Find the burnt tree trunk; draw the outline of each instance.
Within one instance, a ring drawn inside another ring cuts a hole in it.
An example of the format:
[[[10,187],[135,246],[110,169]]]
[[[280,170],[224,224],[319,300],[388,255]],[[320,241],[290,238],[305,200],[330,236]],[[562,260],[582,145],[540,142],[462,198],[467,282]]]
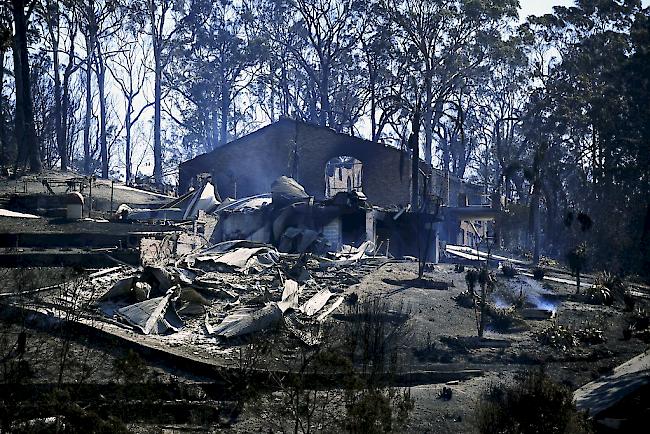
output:
[[[540,190],[539,179],[533,185],[533,189],[531,201],[531,215],[532,221],[533,243],[533,262],[535,265],[539,264],[540,257],[541,243],[540,198],[541,194]]]
[[[412,131],[408,141],[408,146],[411,151],[411,208],[415,213],[419,208],[419,145],[420,113],[419,105],[415,110],[412,122]]]
[[[73,65],[72,60],[70,60],[64,71],[63,80],[62,84],[63,88],[61,107],[61,126],[63,141],[63,153],[61,165],[62,169],[66,170],[70,163],[70,155],[72,147],[68,134],[68,119],[70,108],[70,83],[73,73],[76,69]],[[74,59],[74,42],[72,42],[70,48],[69,59]],[[64,163],[64,157],[66,169],[63,169]]]
[[[133,102],[132,91],[131,89],[131,94],[127,98],[127,109],[125,115],[125,125],[126,129],[125,146],[125,158],[126,184],[131,185],[132,176],[131,145],[131,131],[132,123],[131,119],[133,107]]]
[[[4,65],[5,51],[0,48],[0,166],[4,166],[8,160],[7,156],[8,151],[7,146],[6,133],[4,113],[5,108],[4,107],[2,95],[3,95],[4,73]]]
[[[74,72],[78,69],[79,65],[74,62],[75,56],[75,39],[77,31],[77,24],[70,19],[69,23],[72,28],[69,38],[70,39],[67,54],[68,58],[68,62],[63,72],[63,77],[61,85],[62,89],[60,109],[60,134],[57,134],[57,139],[61,138],[61,144],[59,144],[59,149],[61,160],[61,169],[66,171],[70,163],[70,157],[72,146],[69,139],[68,128],[69,124],[68,119],[70,107],[70,83]]]
[[[331,110],[331,106],[329,98],[329,91],[330,69],[328,63],[321,60],[321,64],[323,69],[321,73],[321,80],[319,88],[321,106],[320,121],[320,126],[328,126],[332,127],[333,122]]]
[[[156,1],[152,0],[148,0],[147,5],[149,18],[150,32],[152,40],[152,48],[154,60],[154,142],[153,150],[154,162],[154,181],[157,186],[162,186],[163,181],[162,164],[161,122],[162,100],[163,51],[165,22],[165,17],[170,4],[161,4],[161,11],[157,20],[158,6]]]
[[[105,60],[98,43],[96,56],[97,68],[96,73],[100,104],[100,148],[101,170],[101,177],[104,179],[108,179],[109,169],[109,162],[107,144],[107,114],[105,88],[106,69]]]
[[[433,92],[431,88],[432,84],[432,80],[430,76],[430,72],[427,69],[426,73],[424,87],[425,85],[425,104],[423,116],[425,139],[425,161],[428,165],[432,165],[433,120]]]
[[[486,287],[487,283],[481,283],[481,290],[480,313],[480,319],[479,324],[478,337],[481,338],[484,336],[485,324],[485,318],[486,296],[486,292],[487,294]]]
[[[35,129],[29,67],[29,57],[27,41],[27,28],[28,18],[25,13],[25,0],[12,0],[12,10],[14,21],[14,36],[13,40],[14,58],[14,70],[16,89],[16,113],[15,127],[16,143],[19,148],[19,159],[21,164],[29,163],[30,172],[40,172],[42,168],[38,143]]]
[[[154,62],[155,66],[154,73],[154,178],[156,185],[161,186],[163,181],[162,168],[162,155],[161,132],[162,76],[161,41],[154,35]],[[155,24],[152,20],[152,24],[155,32]]]
[[[65,135],[65,130],[63,126],[63,121],[64,113],[62,105],[62,84],[60,70],[59,45],[59,37],[58,33],[59,25],[59,11],[52,5],[48,5],[47,20],[47,26],[52,44],[53,73],[54,79],[54,111],[55,135],[58,153],[60,160],[60,166],[62,171],[67,171],[68,165],[67,153]]]
[[[221,122],[220,127],[219,142],[220,146],[225,145],[228,141],[228,130],[229,112],[231,100],[230,91],[230,84],[224,72],[222,77],[221,98],[221,106],[220,110],[221,114]]]
[[[290,98],[289,83],[287,75],[287,66],[286,61],[284,56],[281,62],[281,71],[280,86],[282,90],[282,111],[281,116],[285,117],[289,116]],[[285,54],[286,57],[286,51]]]
[[[92,111],[92,71],[94,38],[91,31],[86,36],[86,57],[85,92],[85,103],[86,101],[84,120],[83,140],[84,154],[84,172],[86,175],[90,175],[92,170],[91,165],[90,138],[90,130]]]
[[[371,140],[374,142],[378,141],[379,136],[376,117],[377,113],[377,98],[376,91],[377,73],[371,62],[367,62],[369,63],[368,70],[368,77],[370,92],[370,109],[371,131]]]

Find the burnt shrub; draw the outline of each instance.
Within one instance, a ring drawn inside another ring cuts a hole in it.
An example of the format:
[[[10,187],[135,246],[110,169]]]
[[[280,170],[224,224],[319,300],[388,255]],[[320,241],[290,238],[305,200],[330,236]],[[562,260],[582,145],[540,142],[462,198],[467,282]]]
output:
[[[113,368],[115,376],[126,384],[129,384],[142,382],[146,382],[148,375],[148,370],[144,360],[140,357],[141,356],[130,348],[127,353],[122,357],[114,359]]]
[[[619,299],[622,299],[625,292],[627,288],[623,280],[621,277],[607,271],[603,271],[596,276],[595,280],[594,285],[600,285],[608,289],[611,293],[612,297]]]
[[[391,431],[391,420],[392,422],[390,401],[387,396],[376,391],[371,391],[361,395],[355,402],[348,405],[347,413],[348,419],[346,428],[351,432],[386,432]]]
[[[516,270],[512,264],[507,263],[502,266],[502,272],[504,276],[508,278],[512,278],[516,276],[517,272]]]
[[[402,432],[414,407],[414,401],[408,389],[395,386],[395,375],[403,370],[402,361],[406,339],[412,336],[408,322],[410,310],[402,304],[390,304],[384,299],[362,298],[353,306],[348,306],[339,325],[323,332],[321,345],[313,347],[300,347],[297,358],[285,367],[290,373],[286,378],[278,379],[279,389],[269,411],[277,415],[271,423],[274,428],[272,432],[310,432],[316,426],[323,432],[377,433]],[[433,348],[430,337],[427,344]]]
[[[603,330],[600,328],[588,325],[587,327],[575,330],[575,335],[578,340],[582,343],[588,345],[593,345],[602,343],[606,341]]]
[[[453,298],[459,306],[467,308],[471,308],[475,307],[475,296],[473,292],[463,291]]]
[[[553,348],[565,350],[578,345],[578,341],[574,333],[568,328],[556,323],[553,323],[535,334],[536,338],[541,344],[553,347]]]
[[[479,278],[479,274],[478,270],[475,270],[471,269],[466,272],[465,276],[465,280],[467,285],[468,293],[473,294],[477,283],[478,283]]]
[[[346,413],[344,421],[344,428],[350,433],[378,433],[401,432],[413,409],[415,403],[408,389],[383,391],[371,389],[359,394],[346,404]]]
[[[627,320],[627,324],[623,330],[623,336],[626,341],[634,337],[638,338],[645,342],[650,342],[650,316],[646,310],[642,309],[637,309]]]
[[[599,305],[604,305],[611,306],[614,301],[611,291],[607,287],[600,285],[594,285],[586,289],[583,297],[584,301],[590,304]]]
[[[543,279],[545,275],[545,271],[544,269],[540,267],[537,267],[533,269],[533,278],[536,280],[541,280]]]
[[[633,311],[636,304],[636,301],[629,290],[625,291],[625,292],[623,296],[623,300],[625,307],[625,311],[627,312],[631,312]]]
[[[637,330],[644,330],[650,327],[650,316],[645,309],[639,309],[632,314],[628,320],[629,325],[633,328]]]
[[[83,407],[73,400],[74,394],[66,389],[56,389],[47,395],[45,401],[35,401],[35,410],[40,419],[24,420],[17,419],[14,423],[11,432],[18,433],[50,433],[54,432],[77,433],[129,433],[123,422],[114,416],[102,417],[89,408]],[[41,416],[51,416],[46,418]]]
[[[595,289],[601,292],[604,303],[602,304],[611,305],[616,299],[624,304],[627,311],[632,311],[634,307],[634,300],[627,286],[621,277],[609,272],[605,271],[598,274],[595,279],[592,291]]]
[[[517,313],[514,308],[498,308],[491,306],[488,309],[487,314],[489,318],[489,324],[492,329],[500,333],[504,333],[516,328],[521,328],[525,326],[525,323]]]
[[[541,370],[527,371],[512,384],[491,386],[482,396],[476,410],[476,421],[478,432],[486,434],[509,433],[589,433],[593,430],[585,415],[577,411],[574,404],[571,390],[564,386],[554,382]]]

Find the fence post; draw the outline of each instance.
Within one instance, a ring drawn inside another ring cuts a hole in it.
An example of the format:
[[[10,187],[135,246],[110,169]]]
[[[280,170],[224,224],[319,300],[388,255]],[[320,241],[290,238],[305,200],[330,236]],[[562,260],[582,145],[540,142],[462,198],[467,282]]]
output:
[[[114,180],[112,180],[111,183],[111,191],[110,208],[110,212],[112,215],[113,209],[114,189]]]
[[[91,218],[92,204],[92,189],[93,179],[92,177],[93,176],[89,177],[89,200],[88,217]]]

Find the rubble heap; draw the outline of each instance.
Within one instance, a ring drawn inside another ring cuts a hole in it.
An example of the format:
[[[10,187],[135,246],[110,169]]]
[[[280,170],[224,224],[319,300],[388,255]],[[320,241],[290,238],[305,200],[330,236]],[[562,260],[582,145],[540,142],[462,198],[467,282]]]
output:
[[[386,260],[368,257],[365,250],[353,249],[348,253],[339,253],[328,259],[309,254],[281,254],[274,246],[243,240],[223,242],[183,257],[170,264],[127,269],[122,267],[93,279],[88,283],[91,288],[105,288],[94,304],[101,315],[146,335],[172,335],[184,330],[225,341],[276,326],[283,322],[292,333],[307,345],[318,345],[323,321],[344,302],[344,289],[359,282],[362,276]]]

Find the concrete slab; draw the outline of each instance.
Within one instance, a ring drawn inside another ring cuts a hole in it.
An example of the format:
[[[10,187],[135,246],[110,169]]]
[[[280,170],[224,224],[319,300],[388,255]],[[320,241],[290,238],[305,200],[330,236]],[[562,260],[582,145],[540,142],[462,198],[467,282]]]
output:
[[[447,244],[446,249],[447,252],[467,259],[478,260],[476,259],[484,260],[488,257],[487,253],[470,247]],[[530,263],[528,262],[506,257],[499,255],[490,253],[490,259],[500,261],[508,262],[519,265],[530,265]]]
[[[650,352],[647,351],[614,368],[611,374],[588,383],[575,391],[573,396],[578,410],[589,412],[590,417],[597,418],[599,414],[613,406],[621,400],[641,387],[650,383]]]
[[[18,212],[0,208],[0,216],[4,217],[21,218],[35,219],[42,218],[36,215]]]

